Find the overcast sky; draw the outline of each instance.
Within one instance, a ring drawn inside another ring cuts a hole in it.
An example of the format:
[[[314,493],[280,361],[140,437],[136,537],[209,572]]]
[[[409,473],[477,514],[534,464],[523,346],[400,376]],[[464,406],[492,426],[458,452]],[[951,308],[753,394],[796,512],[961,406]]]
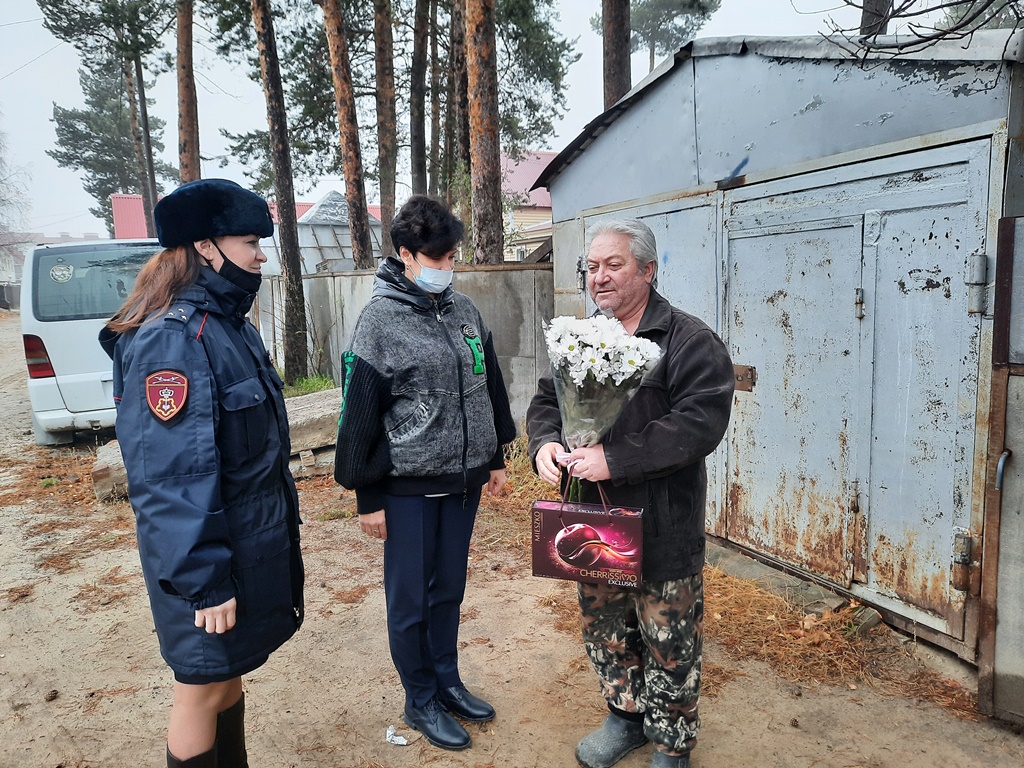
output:
[[[87,211],[96,202],[82,190],[77,173],[60,167],[44,152],[53,146],[52,104],[79,108],[84,102],[78,83],[78,57],[71,45],[56,40],[42,25],[41,14],[34,0],[2,0],[3,13],[0,17],[0,131],[6,135],[8,160],[24,171],[28,206],[21,229],[46,234],[98,232],[105,237],[103,224]],[[220,128],[236,133],[266,126],[265,104],[259,86],[217,60],[208,47],[195,52],[199,96],[200,143],[203,156],[224,154],[225,145]],[[826,31],[829,17],[847,27],[857,25],[859,13],[843,6],[842,0],[723,0],[721,8],[700,32],[701,38],[741,35],[811,35]],[[587,21],[600,10],[600,0],[561,0],[559,29],[564,36],[576,39],[581,58],[571,69],[568,80],[567,112],[548,146],[537,148],[559,151],[602,111],[601,42]],[[156,101],[153,113],[165,120],[165,159],[176,166],[176,88],[173,72],[160,77],[151,95]],[[331,188],[343,189],[342,179],[323,179],[310,190],[310,180],[296,180],[297,199],[314,201]],[[236,162],[223,169],[213,160],[204,162],[203,177],[222,176],[244,183],[243,169]],[[637,54],[632,62],[634,85],[647,74],[647,54]],[[197,44],[202,44],[209,36],[197,29]],[[375,190],[368,188],[368,194],[375,200]]]

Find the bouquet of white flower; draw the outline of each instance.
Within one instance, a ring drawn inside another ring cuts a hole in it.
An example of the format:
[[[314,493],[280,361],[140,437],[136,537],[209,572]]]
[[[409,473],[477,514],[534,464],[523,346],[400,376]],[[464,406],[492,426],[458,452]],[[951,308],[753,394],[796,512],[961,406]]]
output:
[[[654,367],[661,355],[661,348],[650,340],[629,335],[618,320],[600,314],[584,319],[567,316],[555,317],[546,328],[545,335],[566,445],[569,450],[594,444],[612,425],[625,405],[637,390],[643,377]]]

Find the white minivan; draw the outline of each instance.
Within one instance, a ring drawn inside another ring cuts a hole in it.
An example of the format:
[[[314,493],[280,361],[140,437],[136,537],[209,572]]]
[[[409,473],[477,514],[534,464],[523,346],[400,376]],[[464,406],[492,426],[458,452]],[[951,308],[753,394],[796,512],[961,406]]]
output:
[[[38,246],[27,259],[23,271],[21,293],[21,314],[24,345],[29,378],[28,385],[35,441],[39,446],[72,442],[75,431],[100,429],[113,426],[115,419],[112,391],[112,363],[98,342],[99,331],[130,293],[139,270],[160,247],[156,240],[90,240],[82,242]]]

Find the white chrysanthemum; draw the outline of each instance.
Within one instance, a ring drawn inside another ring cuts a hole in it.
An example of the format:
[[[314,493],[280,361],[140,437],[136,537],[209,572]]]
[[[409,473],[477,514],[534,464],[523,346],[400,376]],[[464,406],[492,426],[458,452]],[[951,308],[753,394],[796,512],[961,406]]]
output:
[[[545,338],[552,364],[568,372],[571,379],[578,388],[589,376],[596,382],[603,383],[610,380],[616,384],[637,384],[644,374],[651,369],[661,354],[660,348],[652,341],[629,335],[617,319],[598,315],[588,318],[562,316],[552,319],[545,332]]]

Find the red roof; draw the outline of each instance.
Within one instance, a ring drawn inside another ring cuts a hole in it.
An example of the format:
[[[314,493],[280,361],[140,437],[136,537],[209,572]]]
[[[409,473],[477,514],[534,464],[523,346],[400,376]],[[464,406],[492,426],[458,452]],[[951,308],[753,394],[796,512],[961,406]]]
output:
[[[115,193],[110,195],[113,217],[114,239],[133,239],[148,238],[143,203],[141,195]]]
[[[518,163],[507,157],[502,157],[502,169],[503,173],[502,190],[503,194],[507,196],[514,194],[518,196],[528,195],[529,199],[527,205],[535,207],[551,208],[550,194],[546,188],[541,188],[531,191],[530,190],[544,168],[557,156],[556,152],[539,151],[524,154]]]
[[[311,208],[313,207],[314,203],[302,202],[295,202],[296,214],[296,219],[300,218],[305,213]],[[277,205],[275,201],[268,201],[268,205],[271,213],[272,218],[275,224],[278,223],[278,218]]]

